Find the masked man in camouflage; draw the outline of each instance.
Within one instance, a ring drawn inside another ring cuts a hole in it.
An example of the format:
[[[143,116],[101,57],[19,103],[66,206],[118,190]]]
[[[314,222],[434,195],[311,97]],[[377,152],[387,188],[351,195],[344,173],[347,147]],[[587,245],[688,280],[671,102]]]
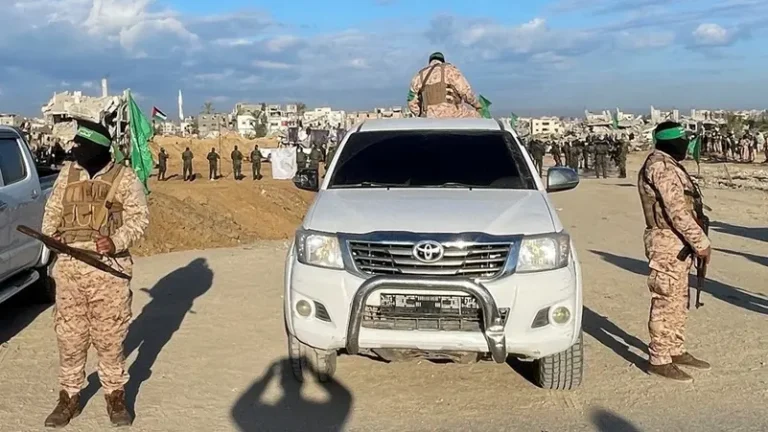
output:
[[[649,325],[650,341],[649,345],[650,361],[649,372],[670,379],[687,382],[693,378],[677,366],[706,370],[710,368],[709,364],[692,356],[684,348],[684,334],[689,291],[688,275],[692,265],[691,254],[682,260],[677,257],[686,246],[690,247],[694,254],[708,263],[711,255],[710,240],[695,219],[694,204],[693,200],[698,197],[698,189],[680,162],[685,159],[688,143],[684,128],[680,124],[668,121],[658,125],[654,131],[655,149],[647,158],[638,175],[638,188],[646,223],[644,235],[645,252],[649,261],[650,273],[647,283],[651,293],[651,303]]]
[[[456,66],[446,62],[442,53],[436,52],[429,57],[429,64],[415,75],[411,81],[408,97],[408,106],[411,112],[419,117],[468,118],[481,118],[479,111],[482,107],[466,79]],[[466,107],[465,103],[473,108]]]
[[[116,277],[66,256],[58,256],[51,270],[57,287],[54,320],[60,358],[59,381],[61,387],[58,404],[45,421],[46,427],[63,427],[81,412],[79,393],[85,382],[85,368],[88,349],[92,343],[99,357],[98,374],[106,397],[108,415],[115,426],[131,425],[132,419],[126,408],[124,386],[128,380],[123,347],[132,315],[130,281]],[[42,229],[43,233],[76,248],[89,250],[101,256],[102,261],[123,273],[131,275],[133,262],[128,248],[142,237],[149,223],[149,212],[143,187],[133,171],[113,162],[110,150],[112,144],[109,131],[100,124],[79,121],[71,150],[75,160],[63,166],[46,205]]]

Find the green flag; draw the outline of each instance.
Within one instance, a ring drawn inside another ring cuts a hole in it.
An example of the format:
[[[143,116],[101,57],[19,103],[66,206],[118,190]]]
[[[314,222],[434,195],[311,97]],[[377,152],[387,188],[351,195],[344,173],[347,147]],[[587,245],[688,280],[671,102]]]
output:
[[[490,109],[489,108],[492,103],[487,99],[484,96],[480,95],[479,97],[479,101],[481,105],[481,109],[480,112],[482,117],[485,118],[492,118],[490,113]]]
[[[697,135],[695,139],[691,140],[688,147],[688,152],[696,162],[698,164],[700,163],[701,141],[700,135]]]
[[[519,117],[513,112],[511,112],[510,121],[510,126],[514,129],[516,128],[517,122]]]
[[[618,112],[614,113],[611,113],[612,121],[612,129],[618,129],[619,127]]]
[[[147,194],[149,193],[147,182],[154,164],[148,142],[153,137],[153,129],[151,124],[141,111],[129,92],[129,112],[131,148],[130,153],[131,166],[144,186]]]

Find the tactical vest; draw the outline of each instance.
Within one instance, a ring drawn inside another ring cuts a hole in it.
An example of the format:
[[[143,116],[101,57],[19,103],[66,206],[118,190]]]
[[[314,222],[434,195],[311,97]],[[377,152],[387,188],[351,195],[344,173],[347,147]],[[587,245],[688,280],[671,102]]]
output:
[[[62,201],[62,220],[58,231],[62,233],[62,239],[68,244],[95,240],[100,236],[113,236],[117,230],[123,225],[123,203],[113,201],[122,176],[124,166],[116,164],[103,175],[91,180],[80,180],[80,170],[71,164],[69,170],[67,183]]]
[[[642,185],[648,185],[654,193],[653,197],[641,193],[641,201],[646,225],[646,229],[669,229],[676,232],[674,226],[668,216],[660,193],[656,186],[652,183],[647,173],[647,167],[652,164],[658,162],[665,164],[671,163],[664,156],[657,154],[652,154],[647,158],[638,175],[638,182]],[[681,178],[684,188],[684,194],[687,208],[692,212],[694,211],[694,192],[688,189],[685,181]],[[679,167],[684,170],[679,164],[675,164]]]
[[[440,63],[428,67],[420,71],[420,76],[422,87],[419,93],[421,97],[422,105],[425,111],[427,107],[444,103],[456,103],[457,100],[454,89],[445,81],[446,63]],[[432,84],[426,84],[432,74],[438,68],[441,75],[440,81]]]

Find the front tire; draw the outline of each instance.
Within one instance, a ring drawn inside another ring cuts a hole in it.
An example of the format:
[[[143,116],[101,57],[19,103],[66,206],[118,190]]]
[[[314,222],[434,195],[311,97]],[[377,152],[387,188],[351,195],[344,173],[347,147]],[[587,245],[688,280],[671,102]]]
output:
[[[287,333],[289,349],[289,355],[293,376],[300,382],[304,382],[308,377],[320,382],[327,382],[331,381],[336,369],[337,352],[334,350],[327,351],[313,348],[300,342],[295,336]]]
[[[580,333],[579,337],[575,344],[563,352],[544,357],[535,361],[535,374],[536,382],[541,388],[553,390],[571,390],[580,386],[582,381],[584,364],[583,353],[583,333]]]

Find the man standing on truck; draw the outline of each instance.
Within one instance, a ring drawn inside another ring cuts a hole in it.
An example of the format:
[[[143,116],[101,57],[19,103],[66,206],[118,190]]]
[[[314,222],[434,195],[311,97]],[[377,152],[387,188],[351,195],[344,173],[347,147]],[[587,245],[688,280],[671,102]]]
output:
[[[189,147],[186,147],[186,150],[182,153],[183,169],[183,181],[192,181],[194,178],[193,169],[193,165],[192,163],[194,156]]]
[[[429,64],[421,70],[412,78],[408,95],[408,107],[413,114],[420,117],[447,118],[467,117],[472,118],[479,118],[482,107],[465,77],[457,67],[445,61],[444,55],[438,51],[429,56]],[[464,106],[465,102],[475,109],[470,109]]]
[[[89,266],[68,256],[58,256],[50,272],[57,285],[54,322],[60,358],[59,381],[61,387],[58,404],[45,421],[46,427],[62,427],[81,412],[79,394],[85,382],[85,369],[87,352],[92,342],[99,358],[98,373],[107,403],[107,411],[113,426],[130,426],[132,419],[126,408],[124,387],[128,380],[123,348],[132,314],[130,282]],[[107,128],[97,123],[78,121],[73,150],[74,162],[64,164],[46,204],[42,227],[43,234],[56,238],[70,246],[91,251],[102,256],[102,260],[124,274],[132,275],[132,261],[129,248],[143,236],[149,223],[149,212],[143,186],[133,171],[123,165],[114,163],[110,151],[112,139]]]
[[[694,201],[701,198],[697,188],[680,162],[685,159],[689,142],[685,134],[685,128],[675,122],[667,121],[658,125],[654,131],[655,149],[647,158],[638,175],[638,188],[646,223],[644,235],[645,253],[649,261],[650,273],[647,283],[651,293],[650,317],[648,326],[650,335],[649,351],[650,357],[649,372],[660,376],[678,381],[691,382],[692,377],[677,367],[681,366],[705,370],[710,368],[709,363],[698,359],[687,353],[683,345],[689,288],[688,276],[692,263],[692,257],[678,258],[685,247],[689,247],[696,256],[708,263],[711,255],[711,244],[694,211]]]

